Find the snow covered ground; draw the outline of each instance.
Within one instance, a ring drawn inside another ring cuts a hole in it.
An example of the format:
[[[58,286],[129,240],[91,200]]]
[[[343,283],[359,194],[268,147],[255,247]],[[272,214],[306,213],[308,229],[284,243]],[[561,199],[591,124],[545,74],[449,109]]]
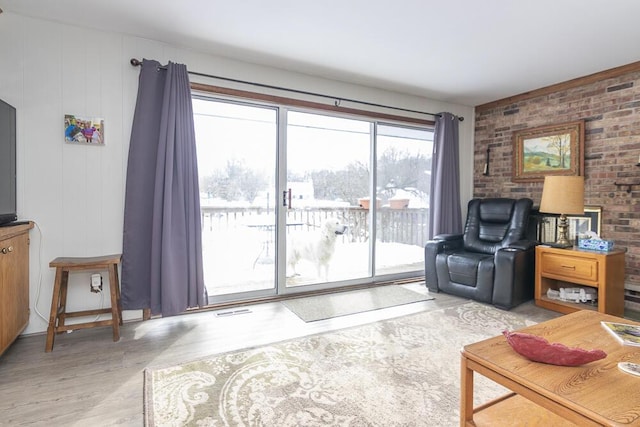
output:
[[[272,289],[275,285],[275,254],[273,231],[268,228],[250,227],[239,223],[225,228],[215,230],[203,229],[203,259],[205,284],[210,295],[217,295],[255,290]],[[368,242],[351,242],[346,238],[337,242],[329,270],[328,281],[336,281],[369,277],[368,268],[369,263],[368,259],[369,253]],[[376,246],[376,275],[424,270],[424,249],[419,246],[396,243],[378,242]],[[287,278],[287,286],[295,286],[323,282],[324,278],[318,276],[316,267],[310,263],[302,261],[297,268],[298,276]]]

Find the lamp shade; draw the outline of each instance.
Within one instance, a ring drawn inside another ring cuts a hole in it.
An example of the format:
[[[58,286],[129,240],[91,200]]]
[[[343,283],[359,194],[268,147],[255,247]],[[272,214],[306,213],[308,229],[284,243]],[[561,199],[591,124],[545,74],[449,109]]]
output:
[[[545,176],[540,207],[540,212],[560,214],[584,214],[584,176]]]

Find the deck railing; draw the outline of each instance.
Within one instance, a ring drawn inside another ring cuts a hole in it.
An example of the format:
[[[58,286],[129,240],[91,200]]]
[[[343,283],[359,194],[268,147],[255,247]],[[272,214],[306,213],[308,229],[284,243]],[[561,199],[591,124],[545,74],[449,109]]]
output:
[[[351,207],[319,207],[287,210],[287,232],[305,229],[309,230],[319,227],[329,218],[333,217],[338,218],[349,227],[349,232],[343,236],[343,242],[359,242],[366,241],[369,237],[369,223],[371,215],[369,210],[356,206]],[[382,207],[377,210],[376,215],[378,223],[377,231],[378,239],[384,242],[391,242],[422,246],[426,243],[428,232],[429,210],[425,208],[409,208],[397,209]],[[274,210],[257,207],[220,207],[202,206],[201,210],[203,231],[211,231],[246,225],[251,226],[273,227],[274,221]]]

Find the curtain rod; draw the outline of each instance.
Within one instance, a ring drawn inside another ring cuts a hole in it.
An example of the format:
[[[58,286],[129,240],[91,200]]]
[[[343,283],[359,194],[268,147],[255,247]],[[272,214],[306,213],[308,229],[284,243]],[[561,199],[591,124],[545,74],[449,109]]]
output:
[[[222,80],[265,88],[278,90],[330,99],[333,99],[336,107],[339,107],[342,101],[350,102],[370,106],[420,114],[429,115],[435,117],[440,117],[440,114],[424,112],[422,111],[407,109],[362,101],[346,98],[311,92],[271,85],[247,81],[225,77],[202,73],[192,71],[188,71],[188,74]],[[135,58],[131,58],[130,63],[133,66],[141,66],[142,62]],[[459,121],[463,121],[465,117],[456,116]],[[158,67],[161,69],[166,69],[166,67]]]

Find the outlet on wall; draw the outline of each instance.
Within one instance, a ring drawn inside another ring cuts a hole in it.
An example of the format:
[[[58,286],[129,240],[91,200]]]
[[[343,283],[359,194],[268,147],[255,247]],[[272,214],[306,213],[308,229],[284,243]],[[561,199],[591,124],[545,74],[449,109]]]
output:
[[[91,292],[97,293],[101,291],[102,291],[102,278],[101,274],[97,273],[91,275]]]

